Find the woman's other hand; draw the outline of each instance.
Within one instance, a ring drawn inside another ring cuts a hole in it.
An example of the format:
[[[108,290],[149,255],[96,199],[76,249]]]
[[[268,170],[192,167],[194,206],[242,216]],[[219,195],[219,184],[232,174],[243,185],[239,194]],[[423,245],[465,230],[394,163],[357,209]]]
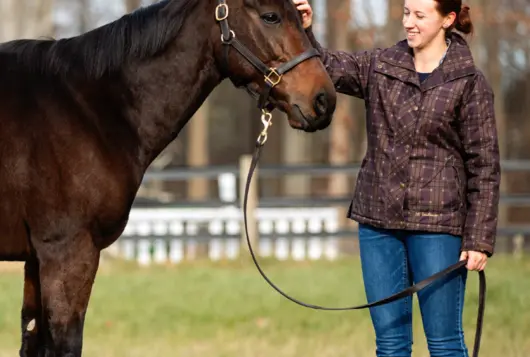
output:
[[[468,261],[466,266],[468,270],[477,271],[481,271],[485,269],[487,261],[487,256],[485,253],[474,251],[466,251],[462,252],[460,257],[460,261],[465,260],[467,259]]]

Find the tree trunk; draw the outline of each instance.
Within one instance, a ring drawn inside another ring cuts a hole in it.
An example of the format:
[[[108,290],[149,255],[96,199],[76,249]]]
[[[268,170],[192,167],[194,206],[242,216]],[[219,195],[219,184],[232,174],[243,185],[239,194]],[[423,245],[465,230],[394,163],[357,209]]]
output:
[[[311,146],[312,142],[310,134],[302,133],[292,129],[288,124],[284,114],[278,115],[276,119],[277,125],[282,125],[283,130],[282,161],[285,165],[309,164],[312,162],[311,151]],[[285,195],[290,196],[306,197],[310,194],[311,186],[311,177],[308,175],[304,175],[286,174],[283,179],[283,191]]]
[[[477,0],[471,0],[469,4],[473,10],[474,35],[470,42],[471,47],[477,67],[483,71],[495,94],[495,112],[499,141],[499,145],[501,160],[506,159],[506,117],[504,103],[505,98],[502,87],[502,66],[500,59],[501,24],[496,23],[496,15],[500,5],[496,2]],[[498,227],[507,226],[509,219],[508,215],[509,211],[506,205],[499,205],[499,212]],[[499,237],[496,250],[504,252],[508,250],[511,243],[508,239],[508,237]],[[508,192],[506,174],[502,175],[500,191],[502,196]],[[497,31],[491,31],[491,28],[497,28]]]
[[[330,137],[329,160],[330,164],[335,165],[347,165],[350,159],[351,135],[351,98],[339,94],[335,114],[330,129]],[[328,47],[337,50],[348,50],[348,36],[349,32],[347,24],[350,22],[350,5],[348,1],[336,0],[327,0],[327,11]],[[345,174],[333,174],[330,178],[328,191],[331,196],[342,197],[348,194],[350,190],[348,176]]]
[[[130,13],[137,9],[142,5],[142,1],[140,0],[125,0],[126,12],[129,13]]]
[[[190,120],[188,124],[188,129],[187,133],[188,137],[187,158],[187,163],[189,167],[203,167],[209,164],[208,130],[209,108],[209,102],[208,98]],[[198,177],[188,181],[188,199],[193,200],[204,200],[208,198],[209,194],[208,179]]]
[[[337,98],[337,105],[332,123],[330,127],[329,154],[328,160],[331,165],[346,165],[351,162],[353,143],[353,133],[352,128],[354,124],[352,116],[353,112],[352,101],[357,99],[344,95],[339,94]],[[352,51],[349,41],[351,30],[350,31],[351,9],[349,1],[335,0],[327,0],[327,41],[329,49],[339,50]],[[330,174],[328,185],[328,195],[331,197],[348,197],[351,193],[353,187],[350,183],[350,179],[348,174],[340,173]],[[348,206],[340,205],[334,208],[338,210],[339,223],[337,228],[341,230],[350,227],[354,228],[357,224],[347,217]],[[357,240],[351,239],[339,241],[339,249],[342,254],[345,254],[357,251]]]
[[[386,43],[382,46],[390,46],[403,38],[403,34],[404,32],[402,24],[403,9],[403,5],[401,1],[392,0],[388,0],[387,4],[388,10],[388,15],[386,27],[386,37],[385,35]]]
[[[79,20],[79,26],[78,24],[79,33],[84,33],[90,30],[91,26],[91,15],[90,0],[79,0],[79,12],[78,16]]]
[[[487,61],[484,69],[494,93],[495,93],[495,113],[497,124],[501,160],[506,159],[506,119],[504,103],[505,96],[503,95],[502,82],[502,65],[500,61],[500,51],[501,31],[488,31],[488,36],[484,30],[480,35],[485,41],[485,50]],[[488,1],[484,5],[486,23],[490,23],[496,19],[497,10],[499,9],[497,2],[492,2]],[[507,226],[509,222],[509,210],[507,205],[500,205],[499,209],[498,226],[503,227]],[[498,250],[505,252],[510,251],[511,242],[505,237],[499,237],[498,244]],[[500,190],[502,196],[508,193],[508,181],[505,173],[501,181],[501,185]],[[495,28],[500,27],[499,23],[492,23]],[[487,28],[492,28],[488,25]]]
[[[54,0],[41,0],[37,2],[29,0],[2,0],[0,3],[0,9],[2,16],[0,23],[0,40],[2,42],[16,39],[46,37],[54,36],[53,8]]]

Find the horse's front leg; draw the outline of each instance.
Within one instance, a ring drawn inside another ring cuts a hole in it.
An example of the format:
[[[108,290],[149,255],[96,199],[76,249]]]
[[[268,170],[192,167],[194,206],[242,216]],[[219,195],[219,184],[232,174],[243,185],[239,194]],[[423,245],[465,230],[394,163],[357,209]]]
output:
[[[40,357],[44,355],[44,332],[47,328],[43,325],[41,303],[40,285],[39,276],[39,269],[36,257],[31,257],[25,262],[24,281],[24,288],[23,305],[21,313],[22,343],[20,353],[20,357]]]
[[[38,246],[37,254],[39,258],[41,291],[42,300],[43,316],[47,323],[48,330],[46,334],[45,351],[44,357],[81,357],[83,341],[83,331],[85,316],[92,288],[99,263],[100,251],[94,245],[91,235],[85,231],[68,237],[63,237],[55,235],[50,240],[46,240]]]

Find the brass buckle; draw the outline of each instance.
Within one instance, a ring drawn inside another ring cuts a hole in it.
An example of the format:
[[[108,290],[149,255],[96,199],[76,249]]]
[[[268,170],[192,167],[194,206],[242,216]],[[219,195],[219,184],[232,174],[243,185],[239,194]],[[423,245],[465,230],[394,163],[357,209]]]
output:
[[[276,86],[281,80],[282,79],[282,75],[279,74],[276,70],[276,68],[271,68],[269,73],[265,76],[265,81],[271,84],[272,87]],[[276,78],[271,78],[274,76],[276,76]]]
[[[228,4],[222,3],[224,4],[218,4],[215,10],[215,16],[217,21],[221,21],[227,19],[229,13],[229,9],[227,5]],[[220,15],[220,9],[223,8],[225,9],[225,14],[222,18]]]

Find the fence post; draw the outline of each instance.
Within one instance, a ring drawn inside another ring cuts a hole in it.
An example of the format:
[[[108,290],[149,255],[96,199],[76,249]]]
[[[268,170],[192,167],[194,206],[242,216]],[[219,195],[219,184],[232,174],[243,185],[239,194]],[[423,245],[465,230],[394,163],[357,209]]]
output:
[[[524,253],[524,247],[525,239],[523,234],[518,234],[513,237],[513,255],[518,259],[522,258]]]
[[[251,184],[250,185],[247,204],[247,218],[249,238],[254,251],[258,254],[258,245],[259,239],[258,234],[259,234],[256,214],[256,210],[258,206],[258,167],[256,167]],[[252,155],[244,155],[240,157],[239,173],[240,179],[239,185],[240,191],[240,199],[241,209],[243,209],[244,197],[245,189],[248,173],[250,169],[252,159]],[[244,221],[242,218],[241,225],[241,243],[243,247],[247,249],[246,235],[245,230]]]

